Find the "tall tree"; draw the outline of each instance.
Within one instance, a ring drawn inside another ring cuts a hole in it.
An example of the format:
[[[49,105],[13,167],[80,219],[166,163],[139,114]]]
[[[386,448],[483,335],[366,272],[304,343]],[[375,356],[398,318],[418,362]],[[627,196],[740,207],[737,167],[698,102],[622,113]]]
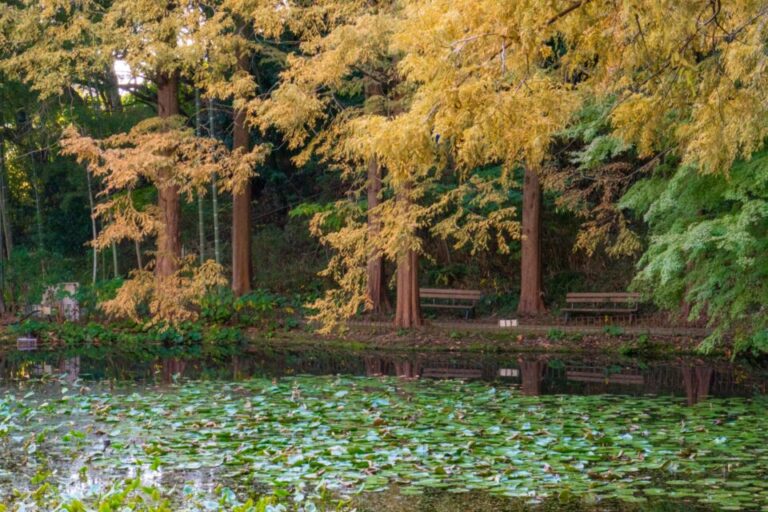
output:
[[[119,110],[122,104],[115,96],[114,58],[119,54],[134,72],[155,84],[157,115],[164,120],[180,115],[179,93],[182,71],[192,69],[201,62],[203,49],[182,38],[195,29],[202,7],[196,2],[185,3],[123,0],[114,0],[104,4],[91,0],[84,1],[50,8],[38,2],[23,2],[11,8],[17,21],[12,25],[11,39],[23,50],[4,60],[3,66],[17,73],[44,97],[71,91],[78,84],[87,91],[94,91],[94,81],[104,84],[105,102],[112,110]],[[160,229],[157,234],[157,254],[155,274],[160,279],[170,276],[178,269],[178,261],[181,255],[180,223],[181,203],[177,186],[169,171],[160,174],[157,180]],[[76,57],[71,55],[71,47],[78,48]]]
[[[198,239],[200,264],[204,263],[206,259],[205,254],[206,239],[205,236],[204,198],[203,194],[198,193],[197,196],[198,218]],[[202,136],[202,124],[201,103],[200,92],[198,88],[195,88],[195,133],[198,137]]]
[[[180,228],[181,206],[179,194],[179,187],[172,179],[171,169],[164,169],[159,173],[157,181],[158,191],[158,206],[160,214],[160,223],[157,239],[157,252],[155,268],[156,275],[161,278],[171,276],[179,269],[179,260],[181,256],[181,235]],[[179,75],[177,71],[168,72],[160,71],[156,77],[158,94],[157,108],[159,118],[166,119],[179,114]]]
[[[366,290],[367,300],[370,305],[370,311],[375,314],[387,313],[391,308],[387,292],[384,259],[380,251],[374,248],[369,255],[366,272]],[[378,237],[382,228],[380,216],[377,210],[382,192],[383,170],[376,157],[369,159],[367,181],[367,217],[368,235],[371,239]]]
[[[7,177],[5,155],[5,137],[0,137],[0,228],[3,232],[3,240],[4,242],[2,252],[0,252],[0,257],[10,258],[13,248],[13,240],[10,227],[8,198],[7,189]]]
[[[335,247],[339,252],[347,254],[344,265],[355,268],[355,272],[344,272],[345,293],[349,296],[343,308],[348,315],[360,308],[379,313],[389,310],[383,258],[389,257],[396,262],[403,259],[385,249],[387,237],[397,236],[383,225],[382,211],[388,208],[382,201],[382,196],[388,185],[383,175],[386,164],[383,148],[375,148],[369,144],[362,148],[355,138],[361,135],[353,121],[371,118],[391,119],[402,110],[401,104],[407,100],[400,88],[396,68],[397,55],[388,50],[397,6],[392,2],[369,3],[343,2],[321,2],[322,7],[336,10],[335,17],[320,31],[307,31],[304,36],[307,52],[292,59],[291,68],[284,73],[283,81],[266,102],[259,103],[257,110],[262,127],[275,126],[285,133],[291,147],[306,147],[297,159],[300,163],[313,154],[339,168],[354,190],[353,197],[358,198],[364,194],[367,199],[366,229],[355,228],[353,238],[337,237],[325,238],[325,242],[347,244],[347,248]],[[407,257],[411,278],[397,281],[400,296],[411,295],[410,285],[418,275],[418,256]],[[415,309],[402,318],[422,320],[417,299],[402,302],[401,309],[416,304]],[[288,118],[284,114],[288,107],[299,103],[304,107]],[[330,308],[339,303],[333,291],[323,303]],[[310,20],[316,12],[311,8],[305,12]],[[351,254],[360,261],[352,261]],[[367,247],[361,249],[359,241]]]
[[[541,225],[542,191],[537,172],[526,166],[523,187],[521,254],[521,284],[518,314],[529,316],[540,314],[546,310],[543,300],[542,277],[541,238]]]
[[[252,271],[251,236],[251,204],[252,196],[251,181],[247,180],[233,195],[232,258],[232,288],[237,297],[251,291]],[[235,153],[247,153],[250,149],[250,135],[246,122],[246,113],[243,106],[235,109],[234,117],[233,146]],[[245,49],[241,48],[238,52],[238,72],[248,74],[250,70],[250,57]]]
[[[214,235],[214,259],[217,264],[221,264],[221,241],[219,215],[219,196],[218,187],[214,179],[211,184],[212,206],[212,220]],[[213,139],[217,139],[217,135],[216,128],[214,110],[214,102],[211,98],[208,103],[208,135]]]
[[[162,240],[162,232],[165,228],[165,211],[159,209],[141,210],[133,202],[132,193],[142,181],[150,182],[160,190],[172,186],[175,193],[190,197],[206,188],[212,179],[218,179],[223,189],[233,191],[244,177],[240,175],[242,154],[232,155],[220,142],[207,138],[196,137],[180,116],[150,118],[138,124],[127,133],[121,133],[101,140],[80,136],[71,128],[62,142],[64,153],[77,157],[78,161],[87,164],[93,175],[103,179],[107,199],[95,208],[105,224],[94,245],[101,250],[123,239],[138,240],[152,235]],[[194,257],[174,258],[172,274],[153,273],[142,269],[137,270],[124,282],[115,298],[104,305],[108,312],[141,321],[141,308],[148,307],[153,321],[174,323],[195,318],[200,301],[210,287],[224,284],[221,267],[210,260],[201,266],[193,265]],[[164,255],[156,254],[158,264]]]
[[[409,328],[418,327],[423,324],[423,320],[420,303],[419,286],[419,254],[413,247],[406,247],[400,250],[396,260],[397,266],[397,297],[395,317],[395,326],[401,328]],[[411,186],[404,186],[398,198],[405,208],[409,208],[411,199],[410,194]]]
[[[450,118],[437,117],[444,109],[461,107],[464,99],[453,92],[451,83],[456,73],[456,58],[446,54],[444,36],[437,28],[433,47],[423,45],[420,36],[411,55],[408,37],[429,29],[408,26],[408,12],[403,11],[399,2],[360,4],[358,12],[319,35],[311,34],[306,44],[306,54],[294,58],[279,87],[255,108],[263,125],[279,127],[292,147],[306,147],[297,159],[300,163],[313,154],[342,169],[342,176],[351,187],[347,204],[334,205],[347,221],[335,234],[322,233],[322,241],[336,252],[326,272],[337,280],[341,289],[331,291],[314,305],[321,311],[318,319],[332,323],[330,311],[337,311],[336,320],[377,304],[367,285],[380,277],[374,257],[380,255],[398,266],[396,324],[404,327],[418,326],[422,321],[418,297],[418,266],[426,234],[455,239],[458,246],[487,247],[496,228],[503,226],[496,234],[512,234],[516,230],[509,220],[513,211],[499,204],[490,218],[477,214],[463,202],[468,195],[483,195],[484,199],[474,199],[475,205],[491,205],[490,196],[498,197],[493,184],[473,176],[466,157],[459,171],[447,163],[446,144],[453,151],[467,140],[467,133]],[[466,93],[466,100],[472,107],[496,101],[489,85],[486,97],[476,103],[473,97],[485,91],[474,82]],[[439,188],[441,178],[452,174],[460,184],[449,192],[444,189],[430,205],[430,191]],[[369,201],[366,220],[355,206],[363,190],[378,202]],[[369,178],[373,161],[387,173],[379,180]],[[454,80],[459,83],[478,72],[473,63]],[[312,225],[317,229],[328,216],[324,210]],[[497,121],[492,131],[495,137],[506,128]],[[455,112],[458,119],[471,119],[472,113]],[[440,77],[440,83],[424,83],[426,77]],[[486,118],[496,111],[496,105],[486,107]],[[446,7],[441,5],[435,15],[438,19]],[[366,188],[378,186],[380,180],[383,192]],[[363,105],[358,104],[361,95],[367,96]],[[485,118],[477,121],[477,126],[485,126]],[[452,207],[453,214],[439,220]],[[411,62],[419,58],[429,59],[424,62]],[[381,93],[371,93],[377,86]]]

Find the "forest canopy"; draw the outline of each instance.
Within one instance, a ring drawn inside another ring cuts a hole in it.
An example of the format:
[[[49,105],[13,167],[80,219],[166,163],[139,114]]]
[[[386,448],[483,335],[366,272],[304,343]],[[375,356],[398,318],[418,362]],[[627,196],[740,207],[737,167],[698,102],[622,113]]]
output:
[[[301,297],[310,321],[326,332],[361,314],[391,318],[399,329],[422,326],[420,286],[483,289],[489,315],[515,312],[522,317],[556,315],[567,291],[639,291],[660,319],[706,324],[712,329],[704,349],[732,343],[737,352],[768,352],[768,260],[768,161],[763,144],[768,133],[768,53],[768,7],[755,0],[629,0],[568,0],[501,2],[497,0],[216,0],[212,2],[148,0],[0,0],[0,246],[2,257],[2,310],[16,314],[37,301],[47,285],[72,280],[93,287],[106,316],[169,326],[198,319],[206,296],[229,286],[237,298],[259,290]]]

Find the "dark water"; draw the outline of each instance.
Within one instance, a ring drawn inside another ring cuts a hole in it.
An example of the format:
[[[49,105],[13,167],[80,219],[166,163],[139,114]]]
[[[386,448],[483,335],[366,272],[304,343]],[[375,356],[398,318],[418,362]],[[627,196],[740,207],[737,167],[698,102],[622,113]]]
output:
[[[45,468],[54,469],[50,480],[62,494],[80,496],[141,470],[142,482],[171,489],[192,488],[207,500],[222,482],[244,494],[269,490],[269,478],[288,473],[302,482],[305,470],[288,461],[296,452],[308,454],[326,442],[331,447],[320,455],[340,465],[364,462],[376,470],[368,477],[366,490],[390,483],[386,489],[352,498],[356,511],[437,510],[747,510],[768,506],[768,456],[762,427],[768,370],[741,363],[694,358],[649,361],[601,356],[582,357],[540,354],[422,353],[265,349],[222,360],[179,359],[143,360],[38,352],[8,354],[0,360],[0,377],[6,393],[4,406],[25,406],[6,411],[17,425],[0,468],[0,499],[23,487]],[[408,443],[414,451],[430,445],[435,460],[406,459],[391,467],[387,457],[397,457]],[[511,479],[508,494],[487,492],[488,476],[476,481],[483,472]],[[271,451],[281,446],[287,461],[280,463],[262,456],[264,445]],[[358,446],[347,457],[336,454],[340,438]],[[238,450],[227,448],[231,439],[243,426],[254,433],[237,441]],[[315,440],[325,429],[344,433],[337,439]],[[241,465],[221,464],[236,452],[245,454]],[[163,454],[159,471],[152,468],[154,449]],[[266,468],[261,478],[252,475],[254,460]],[[315,415],[305,422],[290,420],[296,412]],[[538,497],[533,507],[520,491],[527,489]],[[472,433],[472,444],[459,443],[455,437]],[[382,437],[368,438],[367,429],[382,429]],[[386,409],[369,408],[385,395]],[[598,498],[598,503],[582,501],[584,494]],[[383,434],[404,436],[394,443]],[[369,426],[371,414],[383,416]],[[306,401],[305,407],[295,408],[294,401]],[[175,497],[174,507],[189,500]],[[350,474],[338,474],[337,479],[350,480]],[[40,446],[30,455],[32,441]],[[250,401],[259,394],[265,401]]]
[[[584,357],[537,354],[508,354],[381,352],[318,350],[255,350],[246,355],[232,357],[225,360],[175,359],[144,361],[114,359],[95,359],[86,355],[76,356],[60,354],[16,354],[0,361],[0,379],[5,381],[50,375],[64,376],[71,380],[133,380],[143,382],[169,382],[177,378],[238,380],[253,377],[278,377],[304,374],[315,375],[391,376],[406,379],[454,379],[491,382],[518,387],[527,395],[573,394],[578,395],[610,394],[635,396],[652,395],[685,397],[691,406],[708,398],[750,397],[765,394],[768,389],[768,369],[744,363],[683,356],[672,360],[644,361],[640,359],[596,356]]]

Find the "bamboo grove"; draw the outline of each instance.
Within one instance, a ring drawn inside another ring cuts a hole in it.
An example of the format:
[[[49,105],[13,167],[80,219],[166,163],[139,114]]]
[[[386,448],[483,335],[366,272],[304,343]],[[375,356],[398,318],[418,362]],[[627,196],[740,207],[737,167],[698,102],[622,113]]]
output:
[[[143,303],[158,323],[194,318],[196,302],[207,290],[229,283],[237,296],[262,286],[255,276],[263,259],[253,248],[255,196],[277,168],[288,169],[307,183],[325,183],[332,192],[315,202],[309,193],[290,208],[292,216],[310,216],[307,226],[324,255],[323,287],[311,300],[312,320],[329,331],[362,312],[394,318],[396,327],[420,327],[419,285],[430,278],[419,271],[440,259],[435,250],[510,263],[500,270],[513,277],[518,315],[541,315],[551,306],[555,293],[545,286],[543,272],[552,265],[541,239],[560,220],[573,227],[565,257],[623,261],[627,282],[662,309],[707,320],[714,329],[708,347],[728,338],[741,350],[768,351],[768,260],[768,160],[763,148],[768,129],[767,73],[768,5],[754,0],[630,0],[618,3],[599,0],[216,0],[212,2],[151,0],[3,0],[0,4],[0,154],[4,155],[0,200],[3,254],[10,272],[14,249],[13,194],[37,204],[28,249],[46,250],[41,169],[56,161],[67,172],[47,173],[51,182],[77,175],[87,179],[88,248],[95,282],[99,255],[135,246],[136,264],[104,306],[111,315],[138,318]],[[207,244],[202,212],[213,200],[231,207],[227,259],[222,258],[218,223],[213,254]],[[199,206],[199,244],[185,224],[192,222]]]

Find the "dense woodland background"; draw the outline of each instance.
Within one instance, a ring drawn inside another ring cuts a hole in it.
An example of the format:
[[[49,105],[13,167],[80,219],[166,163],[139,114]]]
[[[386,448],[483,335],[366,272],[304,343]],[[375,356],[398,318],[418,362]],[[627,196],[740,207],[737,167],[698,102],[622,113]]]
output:
[[[767,350],[768,161],[762,150],[768,124],[765,8],[752,1],[625,2],[618,6],[610,2],[386,1],[327,0],[303,1],[223,0],[211,3],[146,0],[0,1],[0,219],[2,309],[18,316],[53,282],[78,281],[98,300],[112,302],[111,316],[147,313],[174,320],[169,308],[199,309],[199,264],[213,258],[234,286],[234,294],[267,293],[290,297],[326,326],[366,311],[394,318],[402,328],[421,324],[417,285],[486,290],[481,313],[540,315],[557,311],[567,291],[641,291],[658,312],[653,321],[709,321],[715,332],[708,343],[735,342],[738,350]],[[166,232],[169,198],[179,200],[177,232]],[[177,298],[170,307],[153,306],[165,292]],[[208,293],[224,284],[211,277],[201,285]],[[141,297],[134,302],[116,292],[122,287]],[[166,287],[160,280],[175,275],[178,279]],[[148,215],[137,222],[126,211]]]

